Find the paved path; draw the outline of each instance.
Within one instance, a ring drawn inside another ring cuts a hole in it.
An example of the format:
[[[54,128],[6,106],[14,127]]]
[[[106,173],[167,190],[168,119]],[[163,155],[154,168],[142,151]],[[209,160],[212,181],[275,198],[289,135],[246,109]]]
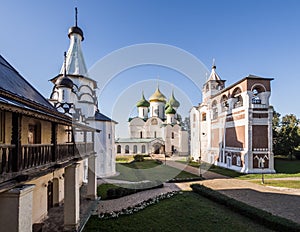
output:
[[[300,224],[300,219],[299,215],[300,209],[300,189],[277,188],[259,185],[248,181],[231,178],[227,178],[222,175],[222,179],[217,177],[221,175],[210,172],[205,172],[203,175],[207,180],[195,182],[218,191],[230,197],[245,203],[264,210],[276,215],[287,218]],[[191,190],[190,185],[192,183],[177,183],[176,185],[183,190]],[[179,168],[183,168],[185,166],[179,162],[170,161],[166,163],[173,167]],[[197,172],[197,168],[189,167],[184,169],[185,171],[189,171],[193,173]]]

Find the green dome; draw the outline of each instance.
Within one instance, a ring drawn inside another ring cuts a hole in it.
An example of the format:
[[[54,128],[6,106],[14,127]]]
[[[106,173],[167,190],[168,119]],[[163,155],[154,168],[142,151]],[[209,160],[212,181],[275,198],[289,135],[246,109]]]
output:
[[[172,94],[169,100],[169,104],[173,106],[172,107],[178,108],[180,105],[179,101],[176,100],[174,96],[174,92],[172,90]]]
[[[170,105],[170,103],[168,101],[165,106],[165,111]]]
[[[136,106],[139,107],[149,107],[150,105],[150,104],[145,98],[143,92],[142,94],[142,99],[137,102]]]
[[[167,109],[166,108],[165,114],[176,114],[176,110],[174,109],[173,108],[171,104]]]

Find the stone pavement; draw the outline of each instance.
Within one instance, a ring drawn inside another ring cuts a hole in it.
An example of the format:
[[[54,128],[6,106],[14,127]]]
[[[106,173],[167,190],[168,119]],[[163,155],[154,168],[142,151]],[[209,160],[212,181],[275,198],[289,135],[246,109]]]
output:
[[[207,171],[202,176],[207,180],[194,182],[192,183],[198,183],[210,188],[218,191],[230,197],[247,204],[264,210],[269,212],[275,215],[283,217],[291,220],[295,222],[300,224],[300,219],[299,215],[300,209],[300,193],[299,189],[277,188],[266,186],[259,185],[245,180],[240,180],[232,178],[227,178],[218,174]],[[173,167],[183,169],[187,171],[195,174],[200,171],[196,168],[190,167],[184,167],[184,164],[172,161],[168,161],[167,164]],[[191,190],[190,186],[191,182],[189,183],[178,183],[176,184],[180,189],[185,190]],[[295,180],[299,180],[296,177]]]

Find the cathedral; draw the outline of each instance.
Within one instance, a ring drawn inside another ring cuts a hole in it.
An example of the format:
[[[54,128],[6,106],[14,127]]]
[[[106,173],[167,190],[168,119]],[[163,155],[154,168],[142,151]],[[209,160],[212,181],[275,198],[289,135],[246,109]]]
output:
[[[160,92],[159,85],[154,93],[150,96],[149,101],[146,100],[143,92],[141,99],[136,104],[138,112],[138,116],[129,119],[129,138],[120,138],[116,139],[116,145],[117,155],[152,154],[163,154],[170,156],[174,154],[179,155],[188,155],[188,132],[184,130],[181,124],[181,116],[177,113],[180,103],[176,99],[173,91],[168,101],[164,94]]]
[[[194,161],[202,161],[222,167],[230,169],[243,173],[274,173],[274,159],[272,149],[272,126],[273,108],[269,104],[269,100],[271,93],[271,84],[272,78],[266,78],[250,75],[225,88],[225,81],[220,78],[216,71],[216,66],[213,64],[210,76],[203,86],[202,93],[202,103],[192,108],[190,112],[191,148],[191,156]]]
[[[116,122],[108,117],[99,112],[98,106],[97,93],[97,82],[90,77],[86,66],[81,46],[81,44],[84,38],[82,29],[77,26],[77,10],[76,8],[75,26],[69,28],[68,35],[70,42],[69,49],[65,55],[65,59],[60,72],[58,75],[50,80],[54,86],[49,101],[56,107],[58,111],[63,113],[72,117],[74,122],[77,122],[91,126],[96,129],[97,132],[94,139],[95,143],[95,149],[97,160],[97,165],[96,172],[98,177],[104,177],[113,175],[116,173],[115,166],[115,151],[114,147],[115,127]],[[80,141],[84,142],[87,138],[83,131],[76,131],[75,138],[70,138],[70,140]],[[86,166],[86,173],[87,171],[87,164]]]

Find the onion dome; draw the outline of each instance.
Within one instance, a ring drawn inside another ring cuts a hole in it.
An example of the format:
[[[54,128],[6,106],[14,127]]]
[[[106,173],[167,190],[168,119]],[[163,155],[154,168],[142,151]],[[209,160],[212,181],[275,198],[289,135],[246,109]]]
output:
[[[73,81],[69,78],[67,77],[66,72],[66,52],[64,52],[64,74],[57,79],[55,83],[56,87],[64,87],[68,88],[73,89],[73,85],[74,85]]]
[[[149,107],[150,105],[150,103],[145,99],[144,94],[143,92],[142,95],[142,99],[137,102],[136,106],[139,107]]]
[[[153,101],[166,102],[166,98],[160,91],[159,87],[158,86],[156,90],[149,99],[151,103]]]
[[[176,110],[171,106],[173,105],[168,105],[170,106],[166,109],[165,114],[174,114],[175,115],[176,114]]]
[[[174,96],[174,92],[172,90],[172,94],[169,100],[169,105],[171,105],[173,107],[178,108],[180,105],[179,101],[176,100]]]
[[[72,89],[74,84],[73,85],[73,81],[69,78],[66,76],[63,76],[59,77],[55,83],[56,86],[59,87],[66,87]]]
[[[75,34],[73,33],[78,34],[81,36],[83,42],[84,38],[83,35],[83,31],[77,26],[72,26],[74,27],[70,27],[68,31],[68,36],[70,39],[71,34]]]

